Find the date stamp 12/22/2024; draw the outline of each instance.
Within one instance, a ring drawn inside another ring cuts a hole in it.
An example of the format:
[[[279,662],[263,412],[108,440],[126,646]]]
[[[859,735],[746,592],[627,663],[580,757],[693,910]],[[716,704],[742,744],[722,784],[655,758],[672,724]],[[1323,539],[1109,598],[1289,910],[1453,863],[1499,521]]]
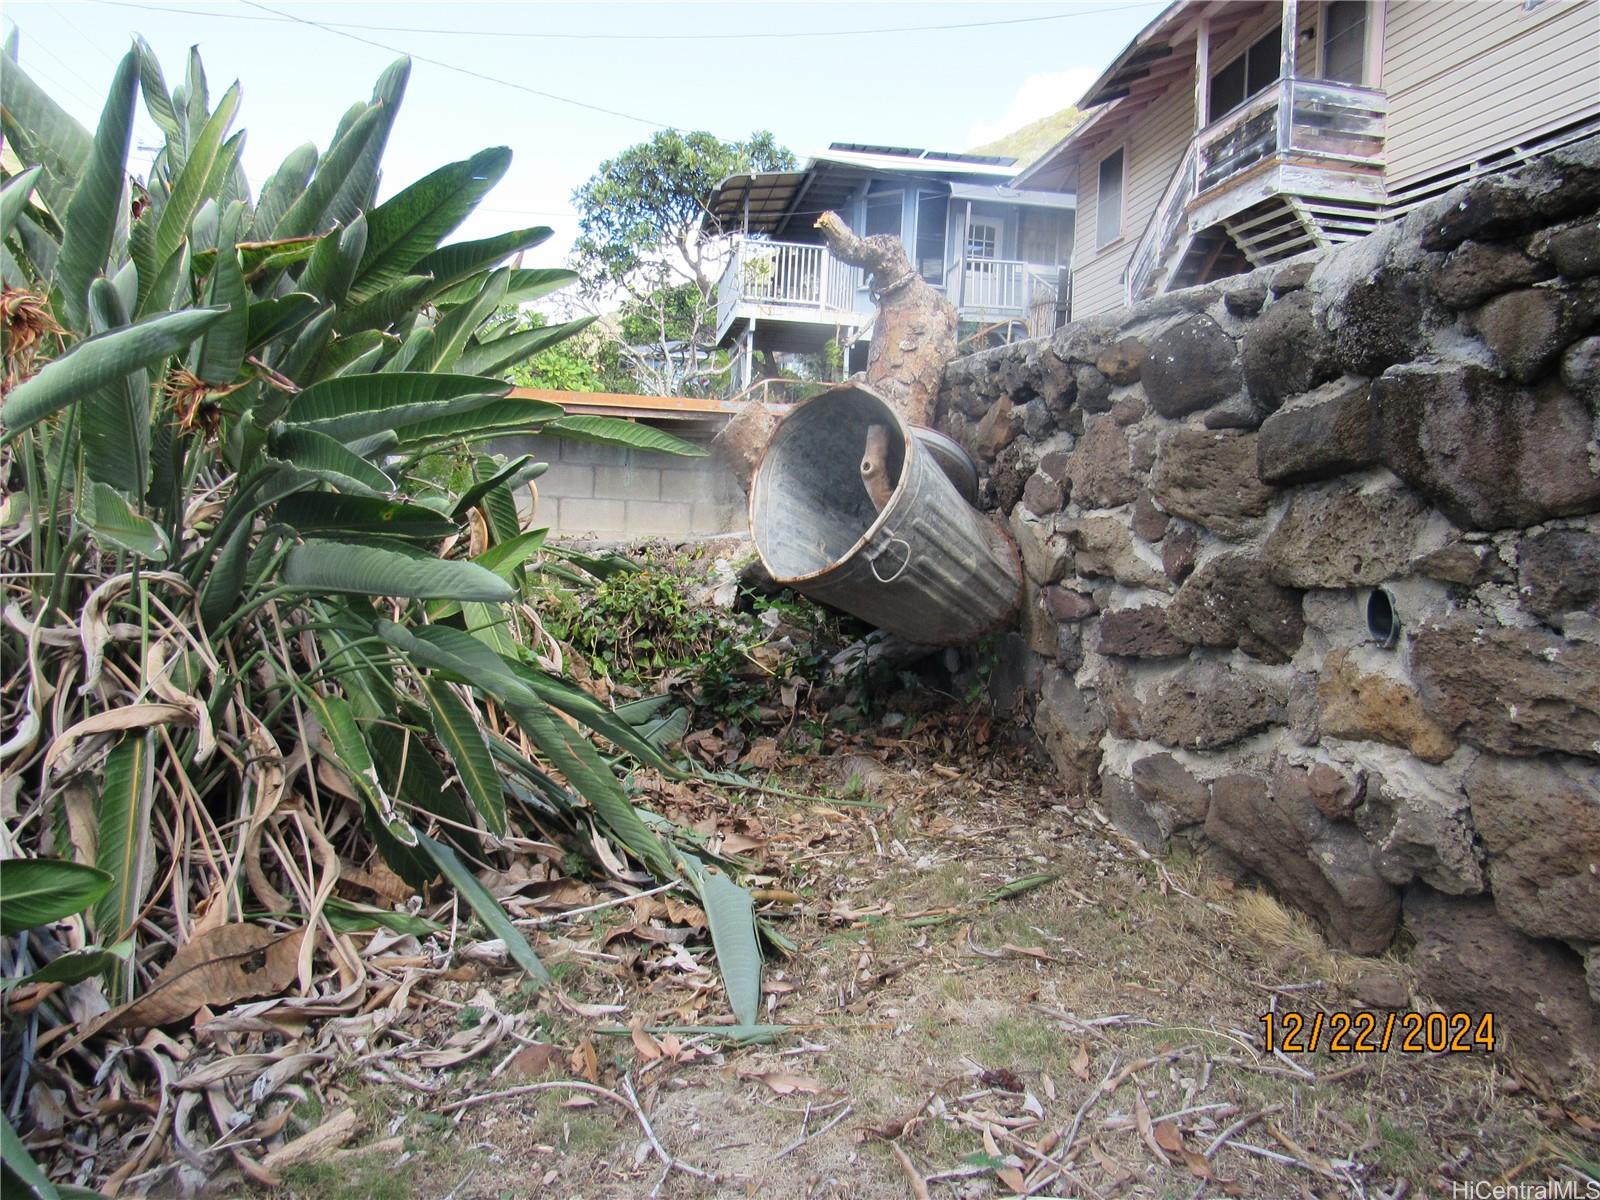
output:
[[[1378,1012],[1337,1010],[1307,1014],[1294,1011],[1266,1013],[1257,1018],[1264,1024],[1267,1052],[1300,1053],[1387,1053],[1393,1048],[1402,1053],[1491,1053],[1495,1048],[1495,1013],[1452,1012]]]

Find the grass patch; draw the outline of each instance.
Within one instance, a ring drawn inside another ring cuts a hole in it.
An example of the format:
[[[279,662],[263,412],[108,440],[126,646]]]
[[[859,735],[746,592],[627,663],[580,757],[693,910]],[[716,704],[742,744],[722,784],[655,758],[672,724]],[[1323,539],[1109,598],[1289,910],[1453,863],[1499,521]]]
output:
[[[291,1168],[285,1172],[284,1185],[287,1195],[305,1200],[409,1200],[416,1196],[416,1160],[395,1163],[395,1155],[369,1154],[342,1159],[336,1163],[312,1164]]]

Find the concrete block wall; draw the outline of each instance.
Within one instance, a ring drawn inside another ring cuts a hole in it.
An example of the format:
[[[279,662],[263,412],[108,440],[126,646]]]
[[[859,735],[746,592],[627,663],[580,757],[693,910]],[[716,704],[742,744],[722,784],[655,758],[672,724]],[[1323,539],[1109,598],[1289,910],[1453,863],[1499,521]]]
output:
[[[1093,797],[1128,834],[1153,847],[1190,838],[1316,918],[1332,942],[1361,953],[1383,953],[1406,927],[1422,995],[1448,1008],[1495,1012],[1503,1044],[1559,1087],[1580,1087],[1600,1073],[1600,138],[1466,186],[1351,245],[1074,323],[1053,336],[959,359],[945,373],[939,423],[980,462],[986,505],[1011,526],[1026,572],[1022,621],[991,676],[1053,757],[1068,796]]]
[[[680,538],[742,532],[746,525],[744,496],[723,460],[717,455],[695,458],[539,436],[499,439],[493,449],[505,455],[531,454],[550,465],[535,482],[538,495],[537,523],[548,525],[553,534],[621,539],[652,537]],[[709,437],[674,433],[685,440],[709,448]],[[525,505],[532,503],[531,494],[520,497]]]

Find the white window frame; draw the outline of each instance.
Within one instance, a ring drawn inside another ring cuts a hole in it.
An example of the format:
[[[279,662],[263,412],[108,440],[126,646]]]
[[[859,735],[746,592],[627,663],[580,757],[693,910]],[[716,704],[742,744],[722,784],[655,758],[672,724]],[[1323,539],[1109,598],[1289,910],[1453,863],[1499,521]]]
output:
[[[1374,44],[1382,42],[1378,35],[1383,17],[1382,0],[1365,0],[1366,6],[1362,63],[1362,83],[1353,86],[1377,88],[1381,61],[1375,61]],[[1324,3],[1318,6],[1317,21],[1315,28],[1317,41],[1316,51],[1317,79],[1327,80],[1328,14],[1331,4]]]
[[[1125,237],[1125,229],[1127,214],[1127,196],[1131,157],[1128,143],[1124,142],[1110,149],[1095,161],[1096,214],[1095,247],[1097,252],[1114,245]],[[1118,198],[1117,228],[1114,236],[1104,241],[1100,241],[1101,219],[1104,199],[1100,185],[1103,177],[1101,169],[1104,163],[1120,152],[1122,156],[1121,188]]]
[[[1000,258],[999,251],[1001,247],[1001,225],[992,220],[974,220],[968,224],[965,233],[965,257],[970,261],[990,261]],[[990,252],[986,254],[973,252],[975,243],[986,244],[990,247]],[[988,230],[989,236],[979,239],[974,237],[975,230]]]

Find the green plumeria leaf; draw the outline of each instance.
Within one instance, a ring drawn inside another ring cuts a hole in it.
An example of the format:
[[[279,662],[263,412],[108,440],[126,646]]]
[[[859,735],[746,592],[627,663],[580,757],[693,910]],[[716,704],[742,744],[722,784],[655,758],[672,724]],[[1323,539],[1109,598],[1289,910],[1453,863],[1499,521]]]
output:
[[[105,765],[98,807],[97,866],[113,879],[113,886],[95,905],[93,926],[101,941],[119,940],[132,932],[151,881],[154,865],[151,848],[151,804],[154,779],[151,737],[147,733],[127,736],[110,752]]]
[[[126,939],[109,947],[89,946],[62,954],[40,969],[22,977],[0,981],[0,989],[7,990],[26,984],[58,983],[72,984],[112,970],[123,970],[131,958],[135,945],[133,939]]]
[[[492,834],[503,837],[506,832],[505,800],[499,775],[481,729],[478,714],[448,684],[431,676],[420,676],[418,682],[428,706],[434,731],[447,752],[470,799]]]
[[[38,165],[22,172],[0,185],[0,240],[8,238],[19,217],[26,207],[43,169]]]
[[[421,259],[435,251],[442,239],[455,229],[505,173],[511,161],[511,151],[503,146],[481,151],[469,159],[442,167],[393,196],[368,214],[369,236],[351,298],[358,302],[369,299],[409,274]]]

